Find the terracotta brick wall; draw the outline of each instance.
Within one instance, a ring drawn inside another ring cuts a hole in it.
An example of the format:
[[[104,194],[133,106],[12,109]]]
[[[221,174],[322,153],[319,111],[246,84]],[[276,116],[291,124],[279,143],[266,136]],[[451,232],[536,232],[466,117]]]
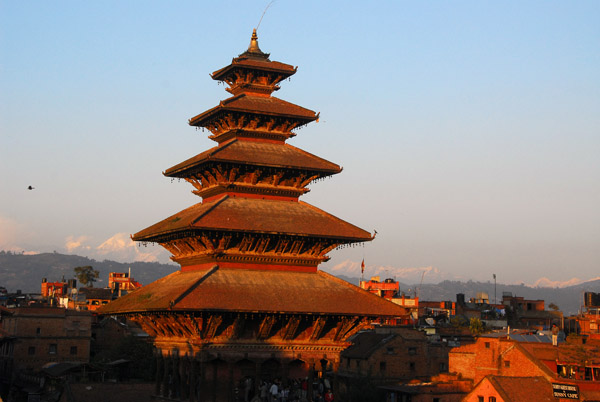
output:
[[[50,308],[46,309],[37,308],[30,311],[26,309],[19,309],[17,313],[7,319],[6,331],[15,338],[12,358],[15,369],[38,369],[48,362],[74,361],[89,362],[91,331],[91,314]]]

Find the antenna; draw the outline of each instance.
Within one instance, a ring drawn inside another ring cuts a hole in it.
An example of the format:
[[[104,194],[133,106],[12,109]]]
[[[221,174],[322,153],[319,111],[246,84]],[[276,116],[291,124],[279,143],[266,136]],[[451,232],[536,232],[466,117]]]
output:
[[[259,21],[258,26],[257,24],[256,29],[257,31],[259,27],[265,14],[268,9],[275,1],[276,0],[272,0],[266,7],[263,12]]]

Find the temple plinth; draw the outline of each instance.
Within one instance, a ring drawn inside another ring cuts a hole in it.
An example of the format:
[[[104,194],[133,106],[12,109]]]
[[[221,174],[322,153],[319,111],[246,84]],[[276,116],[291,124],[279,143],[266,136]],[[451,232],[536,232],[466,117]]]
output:
[[[404,309],[344,281],[318,270],[318,265],[329,258],[328,253],[339,246],[371,241],[372,237],[368,232],[300,200],[311,182],[342,172],[340,166],[286,143],[298,128],[318,119],[318,113],[272,96],[283,80],[296,73],[297,67],[271,60],[258,46],[258,37],[254,31],[247,51],[232,60],[231,64],[210,74],[213,79],[226,83],[231,96],[212,108],[190,119],[189,125],[208,129],[216,146],[170,168],[163,173],[167,177],[185,179],[202,201],[133,235],[134,241],[159,243],[172,254],[172,260],[181,265],[181,270],[148,285],[102,308],[100,313],[124,316],[137,322],[153,337],[157,352],[157,394],[192,401],[235,400],[232,390],[242,381],[251,381],[256,389],[261,380],[296,378],[336,371],[341,351],[349,345],[348,338],[376,320],[381,322],[404,314]]]

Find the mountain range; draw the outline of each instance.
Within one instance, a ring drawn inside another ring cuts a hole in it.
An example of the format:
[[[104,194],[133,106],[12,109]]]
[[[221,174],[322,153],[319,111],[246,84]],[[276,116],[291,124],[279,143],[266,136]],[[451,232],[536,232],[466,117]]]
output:
[[[109,272],[131,272],[135,280],[143,284],[148,284],[179,269],[178,265],[153,262],[142,262],[122,263],[109,260],[98,261],[87,257],[54,253],[29,254],[0,251],[0,286],[11,292],[18,290],[29,293],[40,293],[42,277],[51,282],[74,278],[74,268],[80,266],[91,266],[100,273],[96,287],[107,287]],[[600,292],[600,278],[570,286],[558,287],[515,285],[488,282],[462,281],[452,281],[446,280],[436,284],[425,283],[420,285],[399,283],[400,291],[411,297],[418,295],[420,300],[455,301],[457,294],[462,293],[467,300],[480,292],[488,293],[490,302],[496,301],[501,302],[503,292],[509,292],[513,295],[535,300],[546,300],[546,309],[550,303],[554,303],[566,314],[577,313],[583,304],[583,292]],[[347,276],[336,272],[336,276],[358,286],[359,278]]]

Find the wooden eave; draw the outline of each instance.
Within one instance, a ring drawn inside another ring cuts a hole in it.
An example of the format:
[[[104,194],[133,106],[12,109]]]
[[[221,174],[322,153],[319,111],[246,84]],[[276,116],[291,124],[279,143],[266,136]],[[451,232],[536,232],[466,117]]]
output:
[[[278,117],[285,117],[301,121],[304,124],[318,119],[318,115],[313,111],[275,97],[262,97],[249,95],[242,93],[219,102],[220,104],[194,117],[189,120],[189,125],[202,127],[206,122],[215,117],[221,112],[228,111]]]
[[[291,65],[279,62],[266,60],[260,60],[248,58],[234,58],[231,64],[213,72],[210,76],[215,80],[221,80],[230,72],[236,69],[240,69],[262,71],[277,73],[282,75],[284,79],[296,73],[297,69]]]
[[[323,211],[309,204],[299,201],[285,201],[256,199],[224,195],[222,198],[209,202],[200,203],[186,209],[137,233],[131,237],[135,241],[141,241],[154,242],[163,237],[183,232],[222,231],[244,233],[257,233],[272,234],[282,236],[295,236],[312,237],[337,240],[341,243],[349,243],[369,241],[373,239],[368,232]]]
[[[240,312],[274,314],[296,314],[352,316],[385,317],[403,316],[406,312],[404,308],[321,271],[307,273],[287,271],[263,271],[228,269],[220,269],[217,265],[207,269],[195,271],[177,271],[118,299],[104,306],[99,310],[99,314],[128,314],[142,312],[187,313],[214,312]]]
[[[209,163],[216,162],[256,166],[298,170],[319,173],[322,177],[339,173],[343,170],[340,166],[300,149],[287,144],[276,144],[233,139],[210,149],[172,167],[166,170],[163,174],[168,177],[186,177],[188,172]]]

